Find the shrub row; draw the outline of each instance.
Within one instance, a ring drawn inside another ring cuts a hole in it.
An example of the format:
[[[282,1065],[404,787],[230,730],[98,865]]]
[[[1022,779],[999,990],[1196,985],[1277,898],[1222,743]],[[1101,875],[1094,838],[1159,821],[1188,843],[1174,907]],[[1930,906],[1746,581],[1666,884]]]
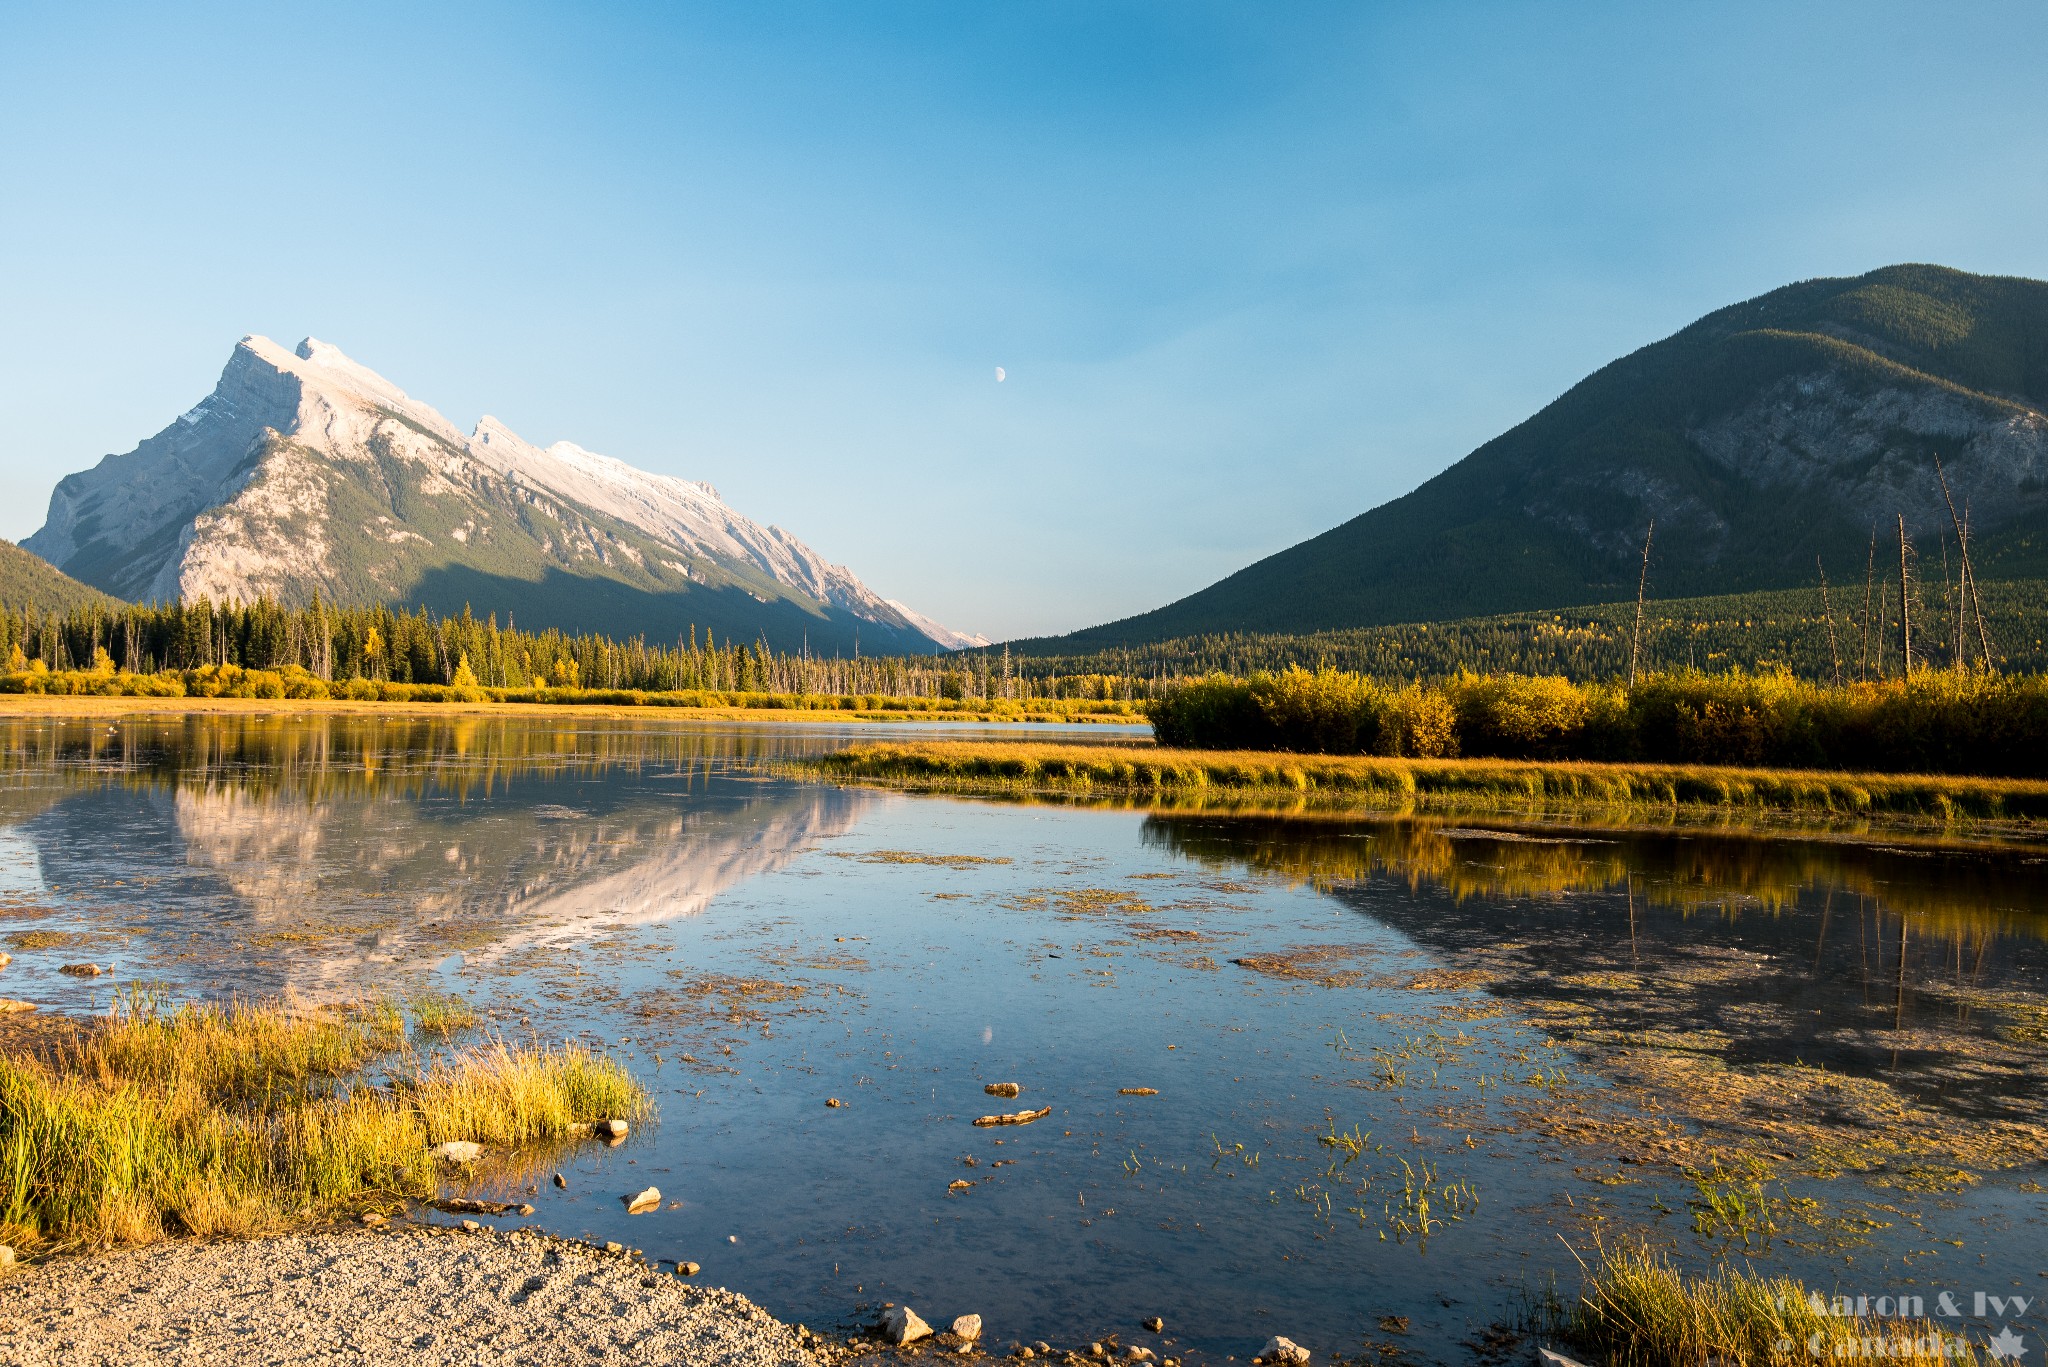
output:
[[[1292,670],[1243,678],[1215,675],[1176,687],[1147,707],[1159,743],[1178,747],[1423,757],[1463,757],[1723,765],[2048,777],[2048,678],[1926,671],[1907,679],[1830,688],[1784,674],[1663,674],[1626,684],[1576,684],[1559,677],[1463,674],[1438,683],[1389,687],[1357,673]]]
[[[457,668],[454,683],[412,683],[365,679],[325,680],[295,664],[275,669],[250,669],[230,664],[175,671],[132,673],[109,669],[52,671],[36,665],[0,675],[0,693],[84,696],[239,698],[294,700],[347,700],[406,703],[483,702],[738,709],[784,711],[955,713],[1023,717],[1050,714],[1136,720],[1139,714],[1133,704],[1115,700],[965,699],[694,689],[661,691],[568,687],[487,688],[479,685],[465,662]]]

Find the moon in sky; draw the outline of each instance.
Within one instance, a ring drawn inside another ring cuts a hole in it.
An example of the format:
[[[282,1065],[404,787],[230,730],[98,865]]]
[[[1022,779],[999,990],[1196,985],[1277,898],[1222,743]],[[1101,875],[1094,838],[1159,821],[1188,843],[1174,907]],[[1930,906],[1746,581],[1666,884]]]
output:
[[[1005,381],[1006,377],[1006,371],[1003,367],[999,366],[995,368],[995,378],[998,383]]]

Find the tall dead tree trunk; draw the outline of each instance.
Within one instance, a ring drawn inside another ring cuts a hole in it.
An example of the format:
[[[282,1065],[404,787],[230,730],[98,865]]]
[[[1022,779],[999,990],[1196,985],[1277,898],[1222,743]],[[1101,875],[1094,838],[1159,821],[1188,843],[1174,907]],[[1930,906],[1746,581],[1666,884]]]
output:
[[[1637,681],[1648,567],[1654,530],[1654,517],[1648,523],[1639,578],[1639,588],[1632,636],[1630,674],[1629,678],[1630,688],[1634,687]]]

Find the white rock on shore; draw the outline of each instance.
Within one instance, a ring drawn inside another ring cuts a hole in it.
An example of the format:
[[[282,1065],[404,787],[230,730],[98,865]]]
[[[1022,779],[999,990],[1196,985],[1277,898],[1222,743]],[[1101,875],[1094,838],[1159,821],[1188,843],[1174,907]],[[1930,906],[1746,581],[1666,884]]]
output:
[[[931,1335],[932,1331],[929,1325],[907,1306],[897,1305],[888,1308],[882,1318],[881,1327],[886,1338],[891,1342],[898,1345],[910,1343]]]

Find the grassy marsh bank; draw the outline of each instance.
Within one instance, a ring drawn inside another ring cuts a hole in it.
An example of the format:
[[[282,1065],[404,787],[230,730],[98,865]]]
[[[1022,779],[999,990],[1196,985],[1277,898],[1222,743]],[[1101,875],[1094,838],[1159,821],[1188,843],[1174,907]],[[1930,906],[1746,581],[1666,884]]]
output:
[[[2034,826],[2048,819],[2048,781],[1902,774],[1867,774],[1694,765],[1403,758],[1172,749],[1147,746],[1078,746],[1021,742],[936,741],[860,745],[787,766],[819,777],[924,790],[1139,798],[1176,806],[1250,804],[1326,810],[1594,809],[1621,812],[1719,812],[1982,821]]]
[[[162,1007],[146,995],[131,994],[91,1027],[38,1049],[0,1059],[0,1241],[29,1252],[105,1248],[174,1236],[266,1233],[383,1204],[433,1198],[438,1179],[430,1147],[453,1139],[506,1148],[569,1139],[591,1120],[645,1114],[647,1097],[617,1063],[583,1050],[521,1047],[497,1039],[434,1053],[414,1050],[460,1017],[438,1007],[416,1020],[409,1035],[405,1013],[389,1001],[347,1010],[294,1011],[278,1005]]]

